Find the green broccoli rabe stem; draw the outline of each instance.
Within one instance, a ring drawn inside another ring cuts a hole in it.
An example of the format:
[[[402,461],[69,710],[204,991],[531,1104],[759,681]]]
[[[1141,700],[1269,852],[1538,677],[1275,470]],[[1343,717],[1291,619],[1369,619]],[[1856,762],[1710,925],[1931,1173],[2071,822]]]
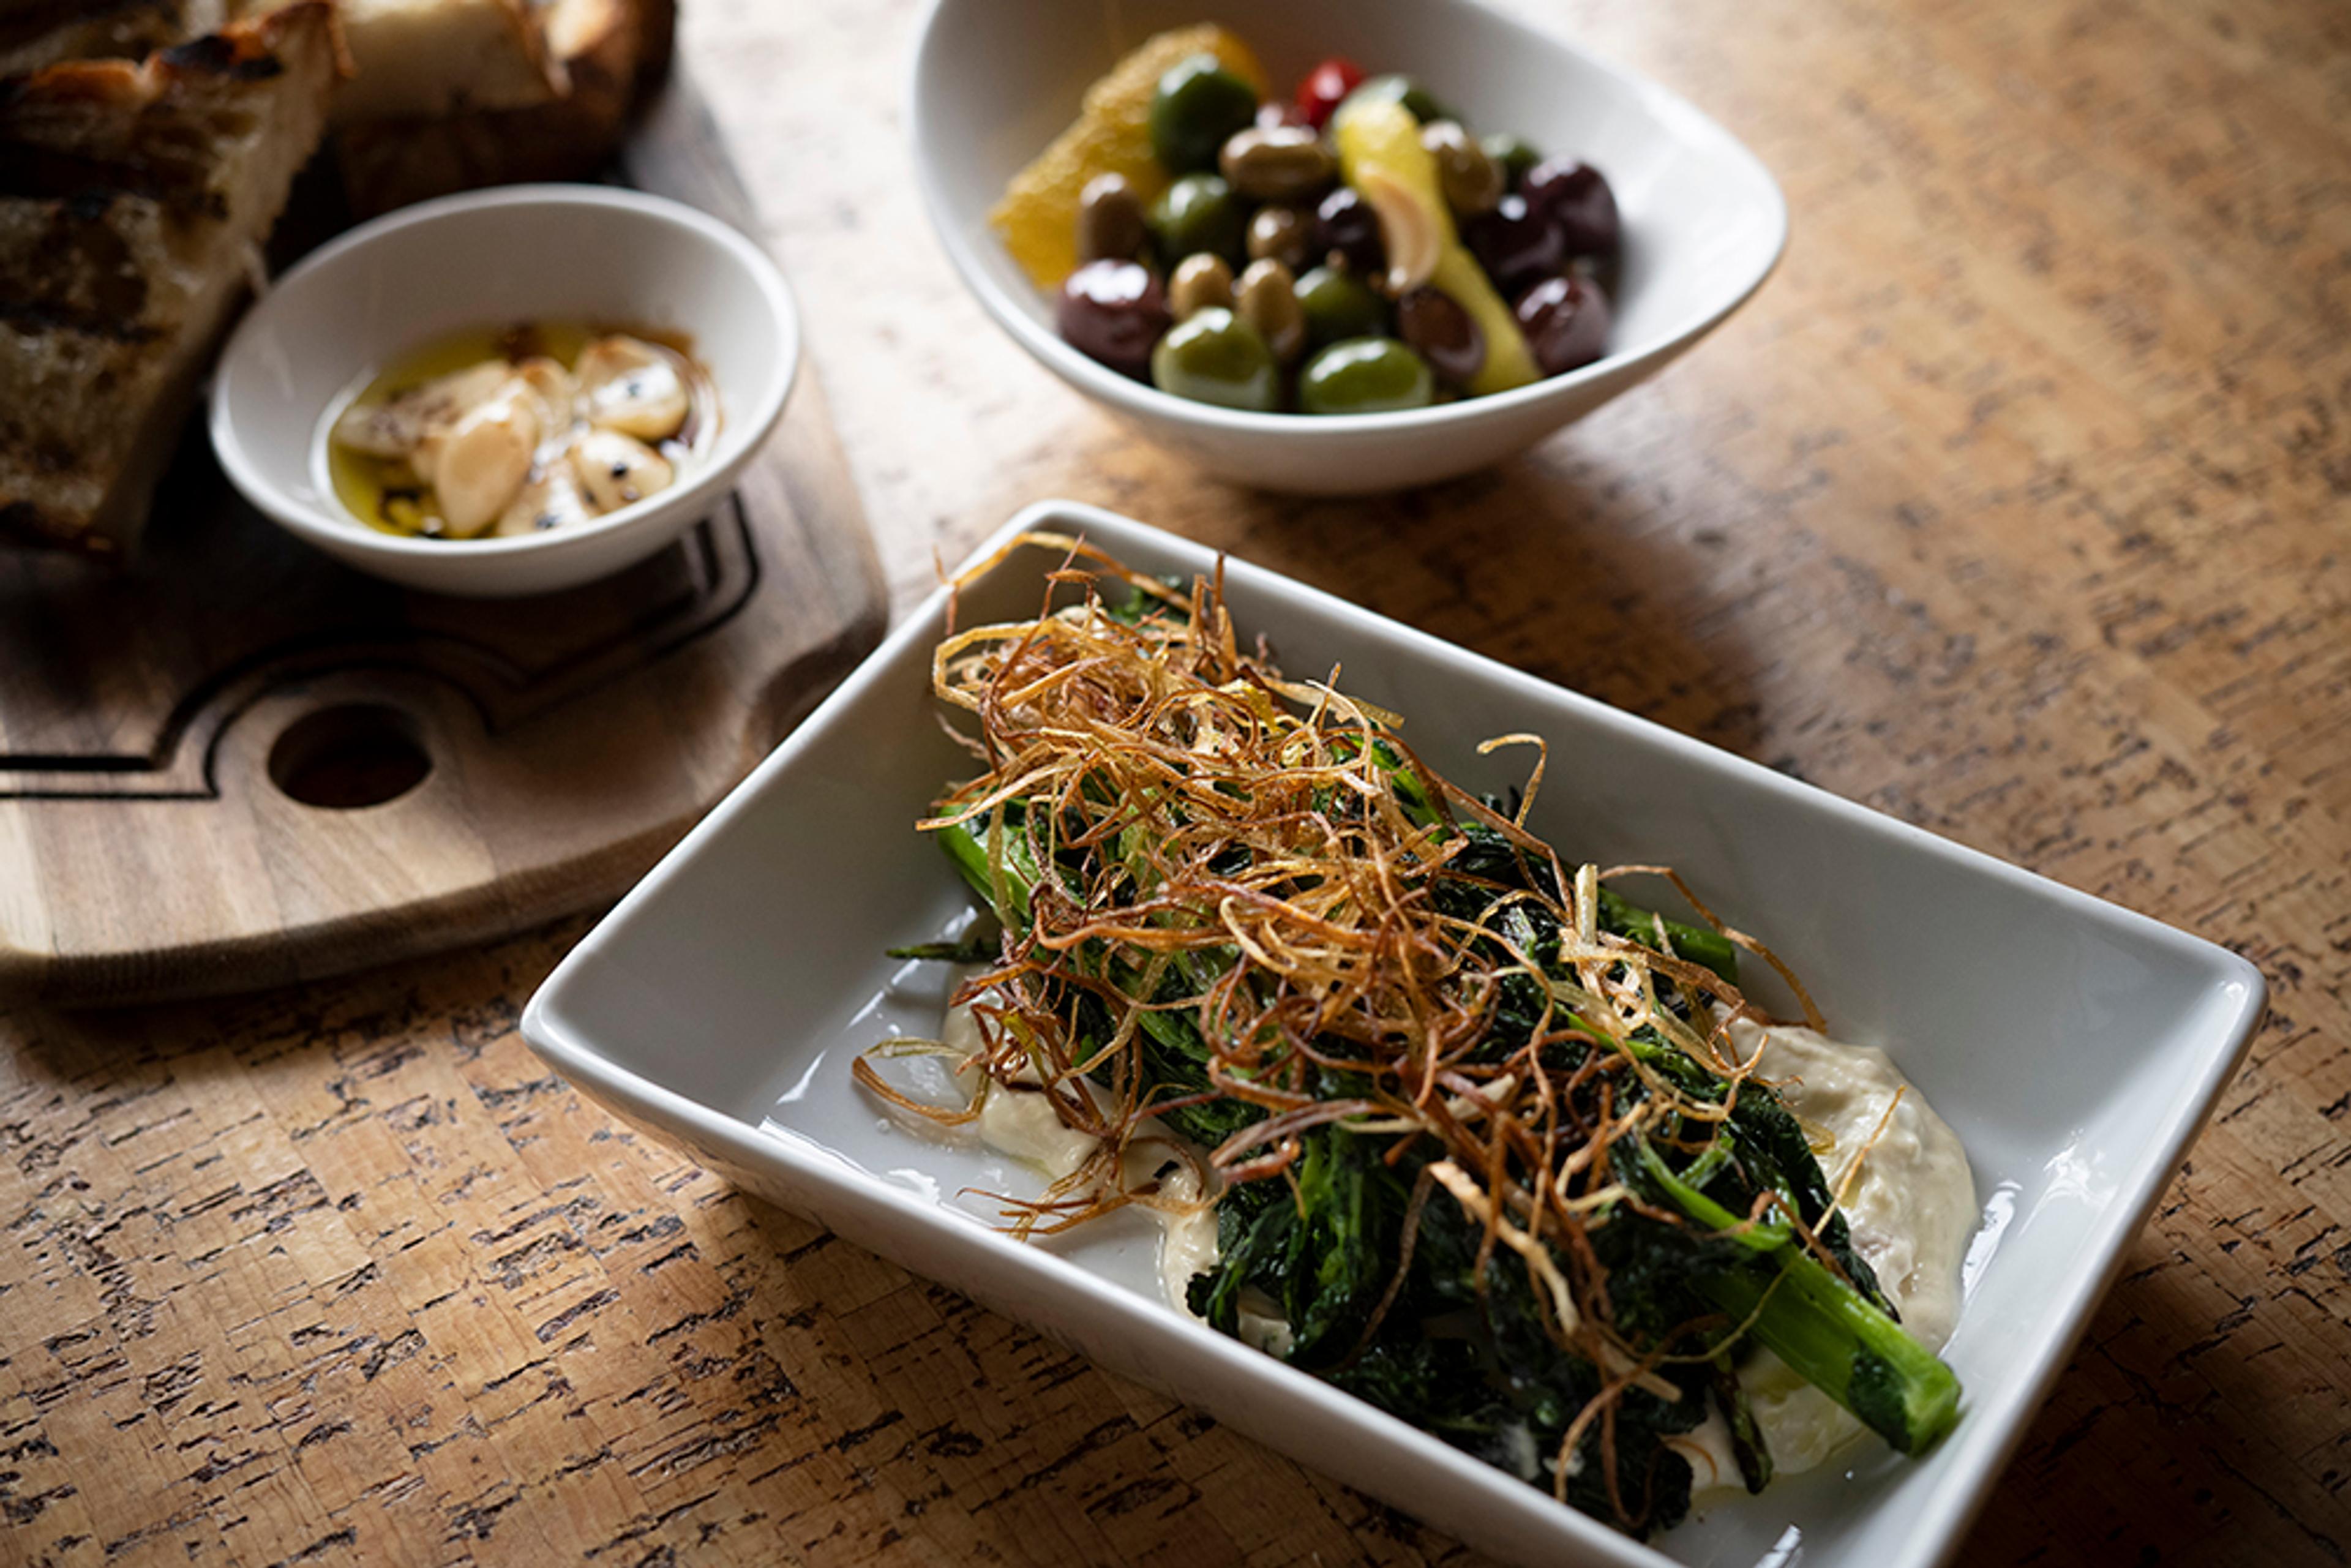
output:
[[[1024,931],[1029,925],[1029,894],[1036,880],[1036,867],[1024,839],[1019,834],[1005,835],[1005,885],[998,888],[987,841],[970,827],[954,824],[936,831],[937,840],[959,873],[991,907],[1007,928]]]
[[[1706,967],[1733,984],[1737,982],[1738,948],[1728,937],[1714,930],[1660,916],[1603,887],[1599,891],[1599,925],[1607,931],[1650,946],[1657,947],[1656,926],[1661,922],[1673,954]]]
[[[1737,1322],[1754,1316],[1751,1337],[1846,1408],[1900,1453],[1923,1453],[1958,1421],[1959,1384],[1949,1367],[1807,1254],[1791,1248],[1771,1259],[1697,1281],[1699,1291]]]
[[[1694,1289],[1802,1376],[1842,1405],[1898,1451],[1915,1455],[1931,1446],[1957,1422],[1959,1385],[1951,1370],[1854,1288],[1834,1275],[1782,1227],[1741,1226],[1741,1218],[1669,1173],[1656,1184],[1692,1221],[1750,1244],[1767,1234],[1780,1239],[1750,1259],[1693,1279]],[[1644,1142],[1641,1153],[1653,1176],[1664,1168],[1662,1159]]]
[[[1636,1143],[1638,1156],[1652,1180],[1685,1213],[1724,1234],[1725,1239],[1758,1254],[1777,1254],[1792,1239],[1790,1227],[1783,1221],[1740,1221],[1731,1212],[1705,1196],[1702,1190],[1704,1174],[1701,1167],[1711,1165],[1723,1146],[1719,1142],[1710,1146],[1687,1173],[1677,1176],[1645,1136]]]
[[[1708,1372],[1712,1388],[1729,1430],[1732,1453],[1748,1492],[1759,1495],[1771,1482],[1775,1465],[1748,1393],[1739,1380],[1729,1354],[1725,1350],[1709,1358]]]

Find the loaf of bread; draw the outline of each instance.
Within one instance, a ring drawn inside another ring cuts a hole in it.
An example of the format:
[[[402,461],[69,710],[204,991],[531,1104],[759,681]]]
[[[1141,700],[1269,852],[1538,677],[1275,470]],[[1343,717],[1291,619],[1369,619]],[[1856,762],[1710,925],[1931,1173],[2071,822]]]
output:
[[[501,183],[593,178],[614,159],[642,89],[666,70],[675,19],[672,0],[548,0],[538,14],[550,56],[568,83],[564,97],[537,107],[427,118],[340,123],[335,140],[347,197],[355,214],[364,217],[438,195]]]
[[[392,120],[423,119],[549,104],[564,95],[561,65],[548,52],[544,34],[526,0],[339,0],[353,74],[338,97],[334,115],[337,125]]]
[[[292,178],[321,141],[330,97],[343,68],[332,0],[297,0],[281,8],[141,59],[73,60],[0,81],[0,538],[117,553],[133,541],[222,330],[259,268],[259,248],[284,204]]]

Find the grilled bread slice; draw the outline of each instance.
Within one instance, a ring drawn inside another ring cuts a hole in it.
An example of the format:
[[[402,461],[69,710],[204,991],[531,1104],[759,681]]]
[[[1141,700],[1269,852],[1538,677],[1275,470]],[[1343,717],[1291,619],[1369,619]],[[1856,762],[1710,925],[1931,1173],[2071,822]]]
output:
[[[0,538],[117,553],[132,543],[215,342],[257,268],[259,245],[278,214],[294,175],[319,144],[341,61],[332,0],[297,0],[286,7],[140,60],[78,60],[0,81]]]
[[[666,69],[674,22],[672,0],[549,0],[538,12],[550,54],[569,83],[566,96],[545,106],[420,120],[405,119],[340,125],[335,139],[347,197],[354,214],[365,217],[434,196],[500,183],[592,178],[613,160],[642,90]]]

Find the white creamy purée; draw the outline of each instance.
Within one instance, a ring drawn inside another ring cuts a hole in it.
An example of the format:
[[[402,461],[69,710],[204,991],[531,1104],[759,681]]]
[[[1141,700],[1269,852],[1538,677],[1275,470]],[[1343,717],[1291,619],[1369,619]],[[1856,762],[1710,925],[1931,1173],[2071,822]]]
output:
[[[1959,1138],[1878,1049],[1836,1042],[1810,1029],[1785,1025],[1768,1029],[1741,1019],[1729,1027],[1730,1048],[1742,1060],[1762,1047],[1754,1072],[1772,1083],[1810,1138],[1833,1192],[1841,1190],[1854,1247],[1871,1267],[1910,1336],[1938,1351],[1956,1324],[1962,1261],[1980,1214],[1971,1171]],[[1865,1428],[1850,1413],[1760,1346],[1741,1367],[1740,1375],[1778,1475],[1814,1469]],[[1693,1490],[1743,1486],[1723,1418],[1717,1411],[1687,1437],[1672,1440],[1693,1466]]]
[[[1099,1147],[1099,1138],[1064,1124],[1050,1095],[1018,1084],[993,1084],[981,1103],[975,1128],[977,1137],[991,1149],[1029,1165],[1058,1180],[1075,1173]],[[1163,1291],[1170,1301],[1186,1312],[1190,1278],[1216,1262],[1217,1249],[1214,1207],[1204,1207],[1193,1212],[1145,1207],[1161,1229],[1158,1262]],[[1122,1161],[1121,1182],[1131,1190],[1158,1178],[1160,1195],[1176,1205],[1188,1205],[1202,1197],[1200,1176],[1193,1163],[1177,1157],[1172,1135],[1152,1131],[1155,1124],[1148,1122],[1131,1140]],[[977,1021],[969,1005],[949,1007],[942,1024],[941,1044],[967,1056],[977,1056],[983,1043]],[[979,1071],[976,1068],[957,1077],[967,1093],[979,1089]],[[1028,1086],[1038,1082],[1032,1069],[1021,1076]],[[1086,1093],[1096,1093],[1091,1082],[1076,1080]]]
[[[1841,1043],[1802,1026],[1763,1027],[1741,1019],[1729,1027],[1730,1046],[1741,1060],[1761,1050],[1755,1067],[1804,1126],[1833,1191],[1839,1191],[1855,1247],[1872,1268],[1911,1337],[1938,1351],[1950,1335],[1958,1311],[1961,1264],[1979,1214],[1971,1172],[1960,1140],[1878,1049]],[[1760,1346],[1740,1370],[1778,1475],[1814,1469],[1865,1428],[1848,1412]],[[1100,1140],[1064,1125],[1047,1094],[997,1084],[983,1102],[975,1131],[987,1146],[1060,1179],[1081,1166]],[[1186,1213],[1147,1208],[1160,1226],[1159,1274],[1167,1300],[1185,1312],[1189,1281],[1217,1259],[1214,1209]],[[1161,1194],[1183,1205],[1201,1196],[1194,1166],[1172,1156],[1172,1134],[1144,1133],[1129,1148],[1122,1178],[1132,1187],[1159,1176]],[[1722,1416],[1717,1412],[1674,1445],[1692,1463],[1695,1490],[1743,1486]],[[1244,1303],[1241,1337],[1258,1348],[1280,1350],[1289,1330],[1266,1302]],[[942,1028],[942,1044],[975,1054],[982,1042],[970,1008],[950,1007]],[[967,1091],[977,1089],[976,1071],[963,1079]]]

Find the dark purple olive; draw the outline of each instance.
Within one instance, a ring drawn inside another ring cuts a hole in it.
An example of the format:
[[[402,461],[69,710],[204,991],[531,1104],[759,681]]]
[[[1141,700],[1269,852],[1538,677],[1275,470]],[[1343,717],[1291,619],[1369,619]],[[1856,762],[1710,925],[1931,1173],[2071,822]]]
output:
[[[1464,308],[1451,298],[1432,287],[1424,287],[1407,291],[1396,303],[1397,335],[1425,359],[1438,380],[1453,385],[1467,385],[1482,369],[1486,355],[1484,334]]]
[[[1531,207],[1558,226],[1567,256],[1614,257],[1621,241],[1621,222],[1612,189],[1598,170],[1573,158],[1557,158],[1537,164],[1525,177],[1520,189]]]
[[[1546,215],[1534,210],[1527,198],[1510,194],[1492,210],[1463,224],[1461,233],[1466,245],[1505,295],[1511,295],[1541,278],[1559,271],[1566,258],[1560,230]]]
[[[1594,286],[1574,276],[1563,274],[1541,280],[1519,296],[1513,311],[1541,371],[1548,377],[1593,362],[1604,355],[1612,316],[1605,296]]]
[[[1342,185],[1324,197],[1317,210],[1315,249],[1318,257],[1338,254],[1360,277],[1375,277],[1385,266],[1384,249],[1375,212],[1353,188]]]
[[[1160,280],[1150,268],[1130,260],[1099,259],[1081,265],[1064,280],[1056,307],[1057,328],[1063,339],[1086,355],[1121,372],[1140,379],[1147,377],[1154,347],[1169,328],[1172,319]]]

